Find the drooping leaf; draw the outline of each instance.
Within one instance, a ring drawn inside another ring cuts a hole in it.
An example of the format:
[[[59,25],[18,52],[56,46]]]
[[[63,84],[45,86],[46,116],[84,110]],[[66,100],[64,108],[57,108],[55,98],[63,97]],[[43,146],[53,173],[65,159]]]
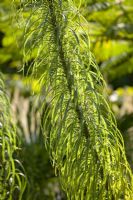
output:
[[[45,140],[48,145],[51,157],[57,173],[60,175],[62,185],[69,199],[96,199],[132,199],[133,178],[128,162],[127,164],[122,136],[117,128],[116,122],[111,110],[103,94],[105,86],[104,81],[94,58],[90,51],[88,36],[84,29],[83,24],[87,24],[85,20],[73,4],[73,1],[42,0],[23,4],[23,11],[22,15],[25,16],[25,12],[30,12],[29,16],[26,20],[24,44],[24,58],[26,63],[28,57],[33,55],[34,51],[35,58],[31,66],[32,74],[39,79],[42,86],[42,91],[41,96],[44,96],[47,104],[49,105],[44,116],[43,120]]]
[[[10,106],[9,101],[4,84],[2,77],[0,73],[0,199],[3,200],[8,199],[12,200],[16,199],[20,200],[22,199],[22,195],[24,191],[26,184],[26,179],[24,175],[21,171],[21,166],[19,163],[15,158],[16,153],[19,149],[17,146],[16,130],[12,122],[10,110]]]

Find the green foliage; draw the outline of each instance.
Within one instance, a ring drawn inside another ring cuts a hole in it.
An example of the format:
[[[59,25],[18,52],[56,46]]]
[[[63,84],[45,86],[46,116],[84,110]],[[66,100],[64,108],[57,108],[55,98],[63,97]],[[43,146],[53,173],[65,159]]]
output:
[[[48,153],[45,148],[43,142],[42,144],[43,139],[42,137],[40,142],[38,139],[34,142],[29,143],[23,143],[23,151],[21,151],[21,157],[23,161],[23,165],[25,166],[25,171],[27,176],[28,182],[26,189],[23,196],[23,200],[37,200],[46,199],[51,200],[56,199],[57,196],[63,200],[64,196],[63,192],[61,192],[59,183],[58,178],[59,177],[55,177],[54,173],[54,169],[52,167],[50,162]]]
[[[42,45],[42,49],[39,53],[37,48],[41,45],[42,37],[50,34],[51,29],[47,31],[44,26],[44,33],[42,30],[42,25],[46,26],[49,22],[45,23],[42,14],[44,8],[34,11],[39,13],[39,17],[31,14],[32,4],[28,5],[29,1],[23,1],[15,0],[16,10],[12,11],[11,7],[12,5],[10,0],[0,0],[0,70],[1,71],[7,74],[6,79],[11,80],[16,80],[15,72],[16,74],[21,65],[22,55],[21,50],[16,47],[20,44],[20,40],[23,40],[23,35],[16,41],[16,36],[20,35],[24,25],[24,20],[28,17],[28,22],[24,32],[31,32],[30,42],[25,45],[28,51],[25,56],[26,64],[24,70],[26,74],[27,70],[31,73],[33,65],[36,60],[40,65],[34,74],[37,78],[30,81],[30,85],[33,91],[29,91],[29,87],[26,85],[22,86],[20,79],[26,83],[31,77],[26,78],[21,76],[21,75],[17,77],[17,81],[13,81],[13,85],[8,83],[8,92],[11,88],[11,98],[15,96],[12,89],[14,88],[22,92],[22,95],[19,100],[16,116],[17,116],[17,134],[20,134],[19,140],[23,140],[23,135],[27,138],[33,138],[34,142],[28,144],[24,141],[20,157],[25,169],[29,183],[22,199],[28,200],[31,199],[56,199],[55,194],[51,188],[57,188],[58,183],[56,177],[52,178],[51,169],[50,165],[46,165],[49,163],[47,154],[36,137],[34,141],[34,132],[30,131],[28,127],[29,132],[25,136],[25,129],[23,129],[22,124],[24,119],[19,116],[19,112],[23,111],[26,112],[26,109],[22,107],[22,101],[23,96],[31,100],[30,94],[34,92],[36,94],[40,92],[40,85],[36,83],[36,80],[41,77],[45,70],[47,71],[51,68],[46,64],[51,62],[51,57],[47,56],[50,52],[53,57],[58,48],[53,49],[52,40],[49,41],[49,52],[48,49],[48,41]],[[77,13],[77,9],[74,8],[75,16],[72,21],[70,10],[69,13],[69,19],[65,33],[65,35],[69,28],[69,34],[65,36],[69,44],[72,41],[72,49],[76,49],[78,45],[73,43],[80,38],[80,45],[82,55],[82,61],[86,62],[85,66],[88,67],[88,59],[84,61],[86,53],[85,52],[85,44],[82,43],[89,33],[91,41],[91,48],[95,55],[98,63],[103,74],[112,87],[118,87],[116,83],[117,81],[121,85],[133,84],[132,79],[133,68],[132,49],[133,30],[132,26],[133,22],[133,17],[132,0],[121,1],[113,0],[103,1],[105,0],[74,0],[83,16],[87,19],[88,23],[80,16],[80,24],[82,28],[79,25]],[[128,129],[133,126],[132,119],[132,114],[117,118],[119,121],[119,127],[123,134],[124,141],[126,146],[126,151],[129,162],[132,167],[132,142],[128,135]],[[47,113],[45,115],[48,119],[46,124],[45,131],[47,130],[46,136],[48,145],[49,147],[49,131],[54,122],[56,127],[57,125],[53,116],[64,111],[58,111],[58,106],[56,113],[51,117],[50,113],[53,109],[53,103],[56,107],[54,100],[51,107],[51,99],[55,97],[50,83],[51,94],[46,97],[45,86],[42,79],[43,91],[42,96],[43,96],[45,108]],[[41,24],[41,31],[40,43],[38,46],[39,36],[37,29],[34,39],[35,43],[33,41],[32,34],[34,30],[31,27],[30,22],[34,22],[35,28],[39,23],[39,19]],[[34,123],[31,119],[31,106],[29,106],[27,121],[28,126],[32,127]],[[78,50],[71,50],[66,57],[66,58],[70,56],[70,60],[75,59]],[[24,2],[28,2],[23,16],[17,14],[19,9],[23,8]],[[90,123],[95,124],[93,113],[88,110]],[[41,7],[41,4],[46,1],[41,0],[36,2],[35,9]],[[114,104],[121,109],[122,94],[119,101]],[[78,141],[80,142],[75,132],[74,138],[78,150]],[[41,55],[40,58],[35,60],[37,52]],[[52,62],[56,65],[57,61],[56,55]],[[21,29],[17,30],[17,21],[20,20],[19,26]],[[82,179],[85,175],[84,171],[79,180]],[[73,74],[77,75],[76,71],[73,67]],[[16,16],[14,20],[10,19],[14,15]],[[69,9],[65,9],[65,16]],[[78,88],[80,88],[81,80],[78,84]],[[95,134],[100,132],[99,130],[95,130]],[[46,171],[50,178],[46,178]],[[13,198],[17,198],[17,191]],[[58,105],[63,104],[61,99]],[[75,20],[77,20],[78,24],[76,27]],[[85,153],[83,153],[83,158],[86,158]],[[63,161],[65,161],[66,156],[63,156]],[[83,97],[81,91],[79,96]],[[99,171],[101,168],[101,164],[99,164]],[[65,49],[68,46],[63,44]],[[102,88],[100,87],[99,91],[102,92]],[[67,91],[64,87],[64,94]],[[94,146],[89,145],[88,149]],[[74,35],[71,37],[70,31]],[[63,87],[65,83],[61,81]],[[51,118],[54,119],[51,124]],[[80,158],[80,149],[78,155]],[[88,53],[89,57],[93,56]],[[53,75],[53,71],[50,71],[51,74]],[[93,101],[93,97],[92,98],[90,105]],[[71,40],[73,36],[75,40]],[[96,72],[93,68],[92,72]],[[16,154],[12,157],[16,158]],[[88,33],[85,36],[84,32]],[[97,124],[94,128],[97,129]],[[68,38],[70,34],[71,39]],[[60,72],[57,78],[56,79],[60,76]],[[30,1],[33,3],[36,1]],[[35,23],[35,17],[37,20]],[[45,35],[45,29],[47,34]],[[61,120],[59,119],[59,125]],[[60,132],[58,137],[60,138]],[[66,142],[65,139],[63,145]],[[63,153],[65,155],[65,149]],[[57,90],[53,91],[56,93]],[[29,33],[27,33],[26,38]],[[32,45],[34,43],[34,48]],[[129,74],[131,78],[129,79]],[[73,166],[77,164],[72,164]]]
[[[123,75],[127,74],[132,72],[133,68],[132,70],[132,60],[133,50],[129,50],[131,51],[125,52],[117,56],[112,57],[108,60],[102,63],[101,68],[101,69],[105,75],[107,73],[110,78],[116,79]],[[129,65],[129,67],[126,66]],[[115,71],[114,69],[115,67]]]
[[[16,153],[20,150],[17,146],[16,130],[12,123],[12,121],[10,113],[10,107],[9,100],[7,96],[5,87],[2,78],[1,73],[0,76],[0,199],[3,200],[7,199],[10,200],[20,200],[22,199],[22,195],[24,191],[26,184],[25,178],[21,168],[22,168],[21,163],[15,158],[17,158]]]
[[[17,25],[17,21],[15,18],[13,21],[14,12],[12,8],[13,5],[11,1],[7,0],[1,0],[0,3],[0,43],[0,70],[4,73],[10,73],[10,75],[16,73],[21,64],[21,53],[22,52],[18,51],[18,45],[16,39],[17,36],[20,35],[21,31],[18,29]]]
[[[103,69],[102,72],[106,77],[106,79],[114,85],[116,84],[113,81],[121,77],[128,77],[128,75],[133,74],[133,63],[132,56],[131,52],[133,51],[133,47],[132,43],[133,39],[133,4],[131,0],[121,1],[114,0],[108,1],[94,1],[86,0],[80,9],[82,13],[88,21],[89,25],[85,27],[89,33],[91,40],[91,44],[95,55],[100,66],[100,67],[105,66],[106,70]],[[117,62],[117,65],[114,65],[114,59],[118,57],[124,61],[120,62]],[[131,56],[123,56],[129,53]],[[133,83],[128,83],[131,84]]]
[[[33,60],[28,71],[32,72],[33,76],[39,79],[42,86],[42,91],[41,95],[44,96],[43,108],[45,111],[43,118],[44,133],[46,142],[57,173],[60,175],[62,185],[69,199],[132,199],[133,178],[125,154],[123,140],[121,135],[117,127],[114,117],[104,96],[104,80],[89,49],[89,44],[88,35],[85,31],[83,26],[86,22],[71,0],[65,1],[49,0],[41,1],[23,2],[20,8],[24,7],[22,15],[26,20],[24,43],[24,54],[25,64],[29,60]]]
[[[32,88],[36,93],[36,87],[34,87],[35,83],[30,81],[30,85],[27,84],[28,80],[22,79],[23,80],[18,79],[8,82],[8,87],[12,89],[11,94],[11,103],[13,108],[13,113],[15,117],[15,120],[17,128],[16,132],[19,136],[19,140],[21,141],[21,146],[22,150],[20,152],[19,156],[20,160],[24,167],[27,180],[26,190],[24,192],[22,200],[37,200],[46,199],[51,200],[60,198],[63,200],[64,198],[64,194],[61,190],[61,187],[59,183],[58,177],[55,177],[53,168],[50,161],[48,152],[46,150],[43,139],[40,124],[40,117],[39,113],[40,101],[34,96],[30,96],[32,92]]]

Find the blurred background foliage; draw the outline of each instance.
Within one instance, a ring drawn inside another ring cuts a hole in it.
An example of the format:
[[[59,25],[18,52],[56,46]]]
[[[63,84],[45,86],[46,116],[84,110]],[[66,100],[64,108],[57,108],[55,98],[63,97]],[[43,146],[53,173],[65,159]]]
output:
[[[60,184],[58,178],[54,176],[54,171],[50,162],[48,154],[43,143],[42,134],[40,126],[41,118],[38,111],[39,109],[40,99],[35,98],[40,89],[36,79],[32,79],[29,83],[29,78],[24,76],[25,72],[21,71],[22,65],[22,53],[20,49],[23,25],[23,18],[22,20],[22,24],[18,24],[14,9],[12,9],[13,5],[10,0],[0,0],[0,70],[4,73],[6,82],[7,90],[11,99],[12,111],[17,128],[18,136],[20,138],[22,150],[21,151],[21,160],[25,168],[25,172],[29,183],[23,199],[27,200],[58,199],[56,200],[66,199],[65,195],[61,190]],[[98,0],[83,0],[81,1],[75,0],[75,2],[79,8],[82,14],[88,22],[88,26],[82,24],[82,25],[90,37],[91,44],[90,48],[94,55],[102,73],[107,83],[107,91],[109,95],[109,100],[118,122],[119,129],[121,130],[125,143],[127,157],[132,169],[133,169],[133,0],[112,0],[108,1]],[[27,70],[33,60],[28,59],[26,69]],[[16,0],[16,13],[19,6],[19,1]]]

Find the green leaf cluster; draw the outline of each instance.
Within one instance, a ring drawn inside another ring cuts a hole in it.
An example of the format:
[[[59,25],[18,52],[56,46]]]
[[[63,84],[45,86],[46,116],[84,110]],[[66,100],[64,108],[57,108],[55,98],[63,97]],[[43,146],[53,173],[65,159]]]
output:
[[[24,62],[23,71],[25,75],[28,71],[29,78],[22,77],[24,83],[30,80],[31,92],[25,84],[21,89],[24,96],[30,95],[32,91],[39,95],[41,102],[38,107],[41,105],[42,125],[45,138],[45,142],[57,174],[59,175],[62,185],[69,199],[128,199],[132,199],[133,177],[125,155],[123,139],[118,129],[112,112],[104,94],[105,84],[100,72],[101,70],[107,80],[115,85],[114,81],[124,76],[128,77],[133,71],[132,55],[133,51],[132,44],[133,30],[132,4],[131,0],[122,1],[84,0],[80,1],[76,0],[35,0],[31,1],[27,0],[20,1],[14,0],[16,8],[13,13],[10,0],[2,0],[0,3],[0,71],[9,74],[9,78],[16,80],[16,76],[14,75],[22,64],[22,50],[24,57]],[[49,198],[54,199],[55,194],[51,194],[50,183],[54,187],[53,183],[57,184],[55,179],[47,180],[45,176],[48,171],[49,165],[45,167],[48,160],[46,152],[42,149],[38,141],[28,144],[23,144],[23,149],[21,155],[29,181],[26,192],[22,195],[25,188],[25,178],[22,178],[21,167],[18,160],[15,160],[18,152],[16,137],[16,131],[11,122],[10,109],[9,101],[5,92],[5,88],[2,81],[0,81],[0,144],[1,148],[0,161],[0,199],[36,199]],[[128,116],[124,116],[120,121],[120,128],[125,134],[127,130],[132,124],[132,115]],[[27,121],[29,126],[31,125],[31,112],[30,108]],[[100,69],[98,67],[94,57],[90,51],[90,47],[96,56]],[[18,43],[20,45],[21,39],[24,47],[23,50],[17,48]],[[29,137],[34,137],[29,130]],[[88,33],[91,40],[91,45],[88,37]],[[10,17],[16,15],[14,20]],[[23,128],[18,123],[18,128]],[[17,44],[15,37],[18,37]],[[23,29],[24,33],[20,36]],[[42,172],[44,176],[40,176]],[[45,181],[48,181],[47,186]],[[40,164],[40,157],[42,161]]]
[[[22,171],[22,167],[21,164],[17,158],[16,154],[19,149],[17,146],[16,130],[12,122],[10,111],[10,105],[9,100],[7,96],[5,87],[2,79],[1,73],[0,75],[0,199],[2,200],[9,199],[7,200],[12,200],[16,199],[20,200],[22,199],[22,195],[26,185],[26,180],[24,174],[20,171]]]
[[[115,80],[132,75],[133,71],[133,58],[132,60],[133,52],[132,44],[133,38],[133,4],[131,0],[121,1],[113,1],[115,0],[107,1],[101,1],[82,1],[83,3],[81,9],[80,9],[82,13],[88,21],[89,24],[86,28],[90,36],[91,40],[91,45],[94,53],[101,68],[103,74],[106,75],[106,79],[114,85],[113,82]],[[115,63],[114,65],[114,61],[116,61]],[[127,56],[124,55],[127,54]]]
[[[61,179],[62,185],[69,199],[132,199],[133,178],[125,154],[123,140],[121,135],[118,129],[113,115],[104,95],[104,90],[105,84],[102,76],[94,58],[90,50],[88,35],[83,25],[87,25],[86,21],[75,6],[71,0],[65,1],[50,0],[34,1],[30,3],[27,1],[22,4],[23,10],[22,15],[26,21],[24,43],[24,54],[25,64],[29,58],[33,59],[29,70],[33,75],[39,79],[39,83],[43,86],[41,96],[44,96],[43,109],[45,109],[45,113],[43,117],[43,122],[45,139],[55,168]]]

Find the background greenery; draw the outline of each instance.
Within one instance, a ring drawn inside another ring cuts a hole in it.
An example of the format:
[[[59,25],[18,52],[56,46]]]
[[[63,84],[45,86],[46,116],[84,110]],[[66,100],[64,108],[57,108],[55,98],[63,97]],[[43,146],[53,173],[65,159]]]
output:
[[[10,0],[1,0],[0,5],[0,70],[5,74],[7,90],[9,94],[12,105],[12,108],[15,122],[18,128],[17,132],[20,139],[22,148],[21,154],[21,161],[25,167],[25,171],[28,178],[29,185],[26,190],[24,198],[29,200],[31,199],[35,200],[48,199],[65,199],[65,194],[61,191],[59,182],[57,177],[54,176],[54,170],[52,169],[48,154],[41,140],[42,136],[39,126],[40,122],[40,117],[38,112],[39,104],[39,100],[32,96],[33,92],[36,95],[40,89],[35,78],[29,84],[28,77],[26,79],[23,74],[25,74],[32,60],[28,60],[25,72],[21,71],[22,65],[22,53],[19,49],[21,39],[20,35],[23,28],[23,23],[18,25],[17,20],[14,16],[12,5]],[[84,0],[80,6],[80,9],[83,15],[88,21],[88,26],[83,28],[90,34],[91,50],[95,56],[101,71],[107,83],[110,103],[118,121],[118,125],[122,133],[125,142],[127,157],[130,164],[133,170],[133,43],[133,5],[132,0],[112,0],[108,1],[92,0]],[[80,1],[76,1],[78,6]],[[16,42],[16,37],[19,38]]]

